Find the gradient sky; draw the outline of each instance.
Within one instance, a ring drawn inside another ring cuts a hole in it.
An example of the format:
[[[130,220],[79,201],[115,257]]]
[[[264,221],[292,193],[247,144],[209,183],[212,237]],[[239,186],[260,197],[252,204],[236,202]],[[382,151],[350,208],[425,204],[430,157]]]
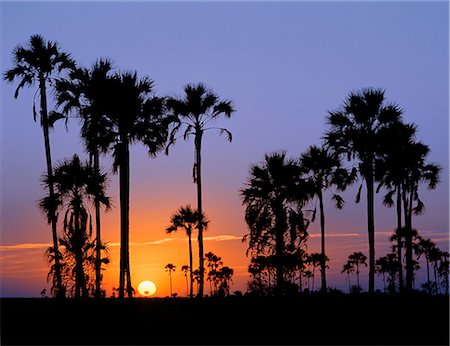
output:
[[[0,3],[1,17],[1,71],[12,67],[12,49],[18,44],[26,44],[31,35],[40,34],[49,40],[56,41],[82,65],[89,66],[99,57],[112,58],[118,70],[136,70],[139,76],[148,76],[155,81],[155,92],[161,95],[180,96],[186,83],[202,82],[223,98],[232,100],[236,110],[231,119],[219,120],[216,125],[226,127],[234,134],[232,144],[213,132],[205,134],[203,149],[203,181],[204,209],[211,222],[205,241],[205,249],[222,257],[224,264],[236,270],[231,290],[245,290],[248,281],[246,247],[240,240],[247,231],[239,192],[248,176],[249,164],[261,161],[265,153],[285,149],[290,157],[297,157],[312,144],[319,144],[325,129],[327,112],[339,106],[350,92],[367,87],[385,88],[387,100],[398,103],[404,111],[406,121],[418,124],[418,139],[431,146],[429,160],[443,167],[441,183],[435,191],[420,190],[427,209],[424,214],[414,218],[414,226],[438,243],[439,248],[448,250],[449,66],[449,7],[447,2],[226,2],[83,2],[4,2]],[[15,86],[1,81],[1,183],[0,296],[39,296],[41,289],[50,287],[46,281],[47,266],[43,258],[44,249],[51,243],[51,231],[35,203],[45,193],[40,185],[40,174],[46,169],[42,130],[32,119],[32,100],[35,90],[24,90],[16,101],[13,96]],[[178,141],[169,154],[150,159],[142,146],[136,144],[131,151],[131,197],[130,223],[132,284],[136,287],[140,281],[150,279],[158,285],[157,296],[168,296],[168,276],[163,267],[170,262],[179,268],[188,262],[187,242],[183,234],[165,235],[171,213],[179,207],[188,204],[196,205],[196,189],[191,178],[194,150],[192,141]],[[330,203],[326,203],[327,243],[330,260],[329,286],[344,289],[348,286],[339,272],[348,255],[354,251],[368,252],[364,197],[359,205],[354,203],[356,185],[343,194],[346,204],[342,211],[336,210]],[[109,292],[118,285],[119,219],[118,178],[111,174],[108,192],[116,208],[104,215],[103,238],[110,243],[112,261],[105,274],[104,286]],[[79,127],[75,120],[70,120],[67,132],[62,122],[51,132],[53,162],[77,153],[85,157],[78,135]],[[376,205],[376,258],[389,252],[387,239],[396,225],[395,210],[384,208],[378,198]],[[318,222],[310,226],[309,251],[319,251]],[[180,296],[185,294],[184,276],[178,270],[174,275],[175,290]],[[111,158],[107,155],[101,159],[104,169],[111,169]],[[367,270],[361,280],[363,288],[367,287]],[[383,284],[378,277],[377,288]]]

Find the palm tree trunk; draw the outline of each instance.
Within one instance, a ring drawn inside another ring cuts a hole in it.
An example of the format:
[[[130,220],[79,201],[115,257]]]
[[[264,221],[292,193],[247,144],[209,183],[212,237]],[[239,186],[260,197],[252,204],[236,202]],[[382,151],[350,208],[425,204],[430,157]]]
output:
[[[350,275],[349,271],[347,271],[348,281],[349,289],[349,293],[351,293],[351,286]]]
[[[128,139],[125,135],[121,137],[122,143],[120,144],[121,148],[120,167],[120,204],[121,230],[120,269],[119,298],[124,298],[125,294],[125,288],[129,298],[132,298],[132,291],[129,258],[129,156]]]
[[[403,279],[402,256],[402,244],[401,240],[402,240],[401,234],[402,228],[402,223],[401,198],[401,186],[399,183],[397,186],[397,201],[396,205],[397,213],[397,247],[398,261],[399,269],[398,267],[399,279],[399,288],[400,294],[403,290]]]
[[[427,285],[429,294],[431,295],[431,283],[430,278],[429,261],[428,257],[426,254],[426,258],[427,274]]]
[[[359,274],[359,267],[357,264],[356,276],[357,274],[357,290],[358,294],[360,293],[360,289]]]
[[[174,296],[172,294],[172,281],[171,270],[169,267],[169,272],[170,288],[170,297]]]
[[[44,77],[40,77],[40,92],[41,114],[41,122],[43,130],[44,138],[47,172],[50,199],[53,201],[55,196],[54,191],[53,174],[50,144],[49,133],[48,114],[46,92],[46,86]],[[56,290],[57,288],[56,297],[59,298],[65,298],[65,289],[63,286],[61,274],[60,257],[58,246],[57,225],[57,218],[56,211],[53,207],[50,211],[50,215],[52,230],[52,237],[55,256],[55,264]]]
[[[326,292],[326,286],[327,288],[326,279],[326,263],[325,242],[325,220],[324,211],[323,200],[322,191],[320,188],[318,192],[319,202],[320,212],[321,234],[321,256],[322,254],[321,263],[321,290],[322,292]]]
[[[189,295],[192,300],[193,297],[193,281],[194,283],[193,276],[193,261],[192,246],[191,233],[190,231],[188,235],[189,249],[189,253],[190,271],[190,286]]]
[[[277,295],[282,295],[284,288],[283,266],[284,248],[284,233],[286,220],[285,219],[285,213],[283,207],[275,207],[274,210],[276,210],[276,219],[275,223],[276,231],[275,247],[276,269],[276,284],[275,291]]]
[[[374,235],[375,231],[374,220],[374,192],[373,171],[372,168],[366,178],[367,194],[367,204],[368,226],[369,252],[369,293],[374,293],[374,286],[375,264],[375,239]],[[359,283],[358,285],[358,291],[359,289]]]
[[[101,293],[101,234],[100,211],[100,203],[96,198],[95,203],[96,229],[96,257],[95,270],[96,280],[95,297],[100,299]],[[94,166],[94,170],[97,174],[100,172],[99,161],[99,153],[96,149],[93,155]]]
[[[406,201],[407,211],[405,211],[405,228],[406,232],[405,236],[406,250],[406,291],[412,291],[413,271],[413,260],[412,237],[412,210],[413,192],[412,188],[410,192],[409,200],[404,200],[404,204]]]
[[[195,142],[196,163],[195,170],[196,174],[197,192],[197,199],[198,205],[197,207],[199,216],[198,229],[198,235],[199,257],[199,286],[198,297],[201,298],[203,297],[204,287],[204,260],[203,237],[203,226],[201,218],[202,212],[202,194],[201,171],[201,151],[202,133],[202,129],[196,129]]]

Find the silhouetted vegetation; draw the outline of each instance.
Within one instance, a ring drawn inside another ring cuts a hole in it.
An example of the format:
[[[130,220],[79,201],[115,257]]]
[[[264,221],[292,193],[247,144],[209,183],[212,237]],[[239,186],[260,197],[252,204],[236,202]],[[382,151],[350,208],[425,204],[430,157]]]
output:
[[[232,137],[230,130],[213,126],[211,122],[222,116],[229,118],[235,110],[231,100],[222,100],[202,83],[185,85],[183,98],[158,96],[154,94],[154,81],[148,77],[138,78],[137,72],[114,72],[110,59],[98,59],[90,69],[77,65],[69,54],[61,52],[59,45],[38,35],[32,35],[26,48],[19,45],[13,50],[14,67],[4,72],[3,78],[10,82],[19,79],[14,98],[22,87],[38,84],[39,113],[33,99],[33,120],[39,116],[44,135],[47,168],[45,184],[50,193],[39,203],[52,227],[53,246],[47,250],[53,294],[64,298],[66,286],[71,287],[67,294],[75,296],[101,296],[101,264],[108,261],[102,254],[106,247],[101,238],[100,204],[110,207],[109,199],[104,194],[106,175],[100,171],[100,154],[111,154],[114,160],[113,171],[119,171],[120,203],[120,269],[118,293],[120,298],[133,296],[129,258],[129,146],[136,142],[143,143],[152,157],[169,148],[180,137],[186,140],[193,135],[195,153],[193,180],[197,187],[197,207],[195,211],[188,206],[179,209],[172,217],[167,233],[183,228],[189,240],[189,266],[182,267],[186,277],[189,270],[188,295],[193,298],[193,285],[197,282],[197,296],[204,296],[204,275],[210,283],[210,295],[228,295],[233,269],[223,266],[219,258],[210,252],[204,257],[203,232],[208,225],[202,212],[201,153],[203,134],[209,130],[217,130],[231,141]],[[427,161],[430,148],[416,139],[417,125],[403,122],[404,112],[398,104],[387,101],[383,89],[368,88],[349,93],[344,102],[327,115],[328,127],[324,133],[322,147],[311,146],[296,159],[288,158],[286,152],[266,153],[263,162],[251,166],[249,179],[239,193],[246,208],[245,217],[250,232],[243,239],[248,242],[250,293],[265,295],[281,295],[303,292],[305,284],[308,291],[315,291],[315,272],[320,267],[322,292],[329,291],[326,276],[327,263],[324,194],[329,191],[336,207],[342,208],[344,201],[339,194],[360,178],[366,184],[369,251],[369,292],[373,294],[375,271],[382,278],[385,293],[410,292],[415,288],[415,275],[421,258],[425,258],[427,278],[424,288],[429,294],[448,293],[448,252],[443,252],[429,239],[423,239],[413,227],[412,215],[424,212],[424,205],[419,196],[419,185],[424,184],[433,190],[439,182],[441,167]],[[90,159],[88,163],[81,163],[76,154],[71,161],[64,161],[65,168],[77,166],[98,179],[96,190],[81,186],[82,180],[72,180],[71,195],[64,191],[53,172],[50,148],[49,130],[59,118],[68,120],[74,116],[82,122],[80,135]],[[375,228],[374,195],[383,189],[385,193],[383,203],[388,207],[396,206],[397,224],[390,240],[394,243],[391,252],[375,260],[374,233]],[[316,218],[316,198],[318,202],[321,234],[321,253],[307,253],[308,227]],[[356,291],[360,292],[359,265],[365,265],[365,258],[354,253],[341,271],[346,274],[351,292],[350,274],[356,273]],[[195,228],[198,232],[199,268],[194,270],[193,265],[191,236]],[[92,224],[82,198],[92,199],[95,209],[95,238],[91,238]],[[58,211],[66,200],[70,200],[61,231],[57,229]],[[54,91],[56,109],[48,110],[47,90],[50,86]],[[362,183],[355,199],[359,202],[362,189]],[[63,255],[58,250],[60,246],[65,249]],[[208,263],[208,273],[204,265],[205,259]]]

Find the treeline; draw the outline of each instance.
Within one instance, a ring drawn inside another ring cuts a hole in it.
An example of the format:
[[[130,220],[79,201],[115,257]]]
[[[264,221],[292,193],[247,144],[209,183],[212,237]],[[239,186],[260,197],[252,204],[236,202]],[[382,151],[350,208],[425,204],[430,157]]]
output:
[[[297,158],[289,158],[284,151],[265,154],[264,161],[251,165],[248,180],[240,193],[246,209],[245,218],[250,231],[244,238],[248,243],[248,252],[251,256],[249,289],[256,294],[267,295],[279,295],[296,293],[304,289],[304,279],[314,275],[314,269],[319,266],[321,274],[321,291],[325,292],[331,289],[327,284],[326,273],[328,259],[325,244],[325,194],[329,195],[338,209],[343,207],[345,200],[338,194],[355,183],[359,183],[356,198],[358,204],[365,186],[369,251],[368,257],[359,251],[351,254],[341,273],[348,273],[349,292],[360,292],[359,275],[361,266],[369,266],[368,293],[375,293],[375,274],[382,276],[385,292],[411,293],[415,288],[415,272],[420,268],[418,259],[425,254],[427,266],[427,282],[424,287],[428,293],[440,293],[439,285],[448,293],[449,253],[438,249],[430,239],[424,239],[413,226],[413,216],[424,212],[424,205],[420,198],[419,186],[424,183],[428,189],[434,189],[438,185],[441,166],[426,161],[430,150],[428,146],[416,139],[417,125],[405,122],[400,105],[386,101],[384,89],[367,88],[349,94],[342,104],[328,113],[326,130],[322,138],[322,147],[311,146]],[[390,253],[377,259],[375,255],[375,222],[374,205],[376,193],[384,193],[383,204],[388,207],[396,207],[397,222],[391,240],[393,244]],[[321,253],[307,254],[308,227],[319,213],[321,236]],[[431,284],[428,263],[433,263],[435,281]],[[350,274],[356,272],[357,283],[354,288],[350,283]],[[319,208],[311,209],[311,203]]]
[[[154,92],[154,81],[148,77],[138,77],[137,72],[117,72],[109,59],[99,59],[89,68],[82,67],[67,53],[63,52],[58,43],[45,40],[41,35],[33,35],[26,46],[19,45],[13,49],[14,66],[2,75],[8,82],[19,81],[13,97],[17,98],[21,88],[37,86],[36,96],[33,100],[33,115],[35,122],[39,118],[44,136],[46,163],[46,172],[43,180],[49,192],[39,203],[51,226],[53,245],[47,251],[53,295],[62,298],[67,295],[75,297],[104,296],[105,292],[101,287],[103,265],[109,261],[105,245],[101,237],[101,207],[110,208],[110,199],[106,194],[106,173],[101,170],[100,155],[111,155],[113,159],[113,172],[119,174],[120,207],[120,268],[118,298],[133,297],[129,256],[129,232],[130,146],[140,141],[148,150],[149,156],[154,157],[162,152],[168,153],[169,149],[180,138],[187,139],[194,136],[195,158],[192,174],[194,182],[197,186],[197,209],[193,212],[198,236],[199,282],[198,296],[203,297],[205,278],[203,236],[204,224],[199,217],[203,215],[201,173],[201,157],[202,139],[205,133],[213,130],[225,135],[230,142],[233,136],[227,129],[213,126],[213,121],[221,117],[229,118],[234,111],[231,101],[221,99],[202,83],[185,85],[183,98],[158,96]],[[69,160],[64,160],[54,166],[52,160],[49,131],[59,119],[77,118],[81,123],[80,137],[89,156],[88,162],[82,162],[76,154]],[[49,110],[47,95],[50,91],[54,95],[55,109]],[[64,216],[62,230],[58,232],[58,218],[61,212]],[[95,206],[95,217],[90,216],[88,205],[91,201]]]
[[[129,232],[130,146],[138,142],[146,146],[150,158],[169,151],[178,139],[194,138],[194,159],[192,177],[197,189],[197,208],[181,207],[172,215],[167,233],[183,230],[189,239],[189,265],[183,265],[190,298],[194,296],[194,281],[198,284],[196,296],[203,297],[205,293],[205,275],[210,284],[211,294],[228,295],[233,269],[226,267],[206,269],[214,258],[204,252],[203,233],[208,228],[202,201],[202,139],[207,131],[217,131],[231,141],[233,135],[225,128],[213,126],[213,122],[222,117],[229,118],[235,111],[232,101],[221,98],[201,83],[185,85],[183,98],[161,96],[154,93],[154,81],[148,77],[138,77],[137,72],[118,72],[109,59],[99,59],[89,68],[81,66],[55,42],[45,40],[41,35],[32,35],[26,46],[18,45],[13,51],[14,66],[2,75],[9,83],[17,79],[16,98],[23,87],[37,87],[32,109],[34,120],[39,120],[44,135],[46,170],[43,181],[48,191],[39,204],[51,228],[53,244],[47,251],[53,295],[57,297],[103,297],[105,293],[101,286],[103,269],[109,261],[107,246],[101,237],[101,208],[109,209],[112,203],[107,195],[107,174],[100,166],[101,155],[110,155],[113,159],[113,172],[119,174],[120,222],[120,264],[118,298],[133,297],[129,256]],[[411,292],[414,288],[414,275],[419,263],[413,257],[425,255],[428,263],[433,263],[436,273],[447,273],[446,290],[448,294],[448,253],[440,251],[434,262],[418,244],[424,241],[413,227],[413,214],[420,214],[424,207],[419,195],[419,186],[424,183],[433,190],[438,183],[441,167],[427,162],[429,147],[416,139],[417,125],[404,123],[402,110],[398,105],[386,102],[384,90],[366,89],[350,94],[341,106],[327,115],[328,126],[321,147],[312,146],[297,158],[288,158],[285,152],[267,153],[263,161],[251,166],[249,179],[240,192],[250,233],[243,238],[248,242],[248,253],[251,257],[249,291],[255,294],[280,295],[303,291],[303,278],[314,278],[316,268],[320,268],[322,292],[329,290],[326,275],[328,257],[325,246],[325,197],[331,190],[331,198],[338,208],[342,208],[345,200],[338,194],[357,182],[361,183],[356,199],[360,200],[363,184],[366,188],[369,251],[369,292],[374,293],[375,273],[389,274],[391,285],[397,279],[399,292]],[[53,165],[49,132],[57,120],[79,119],[81,127],[80,137],[89,156],[88,161],[82,161],[76,154]],[[375,230],[374,195],[382,190],[385,194],[384,204],[389,207],[396,206],[397,220],[389,266],[375,256]],[[321,253],[307,254],[308,225],[315,221],[317,212],[321,227]],[[198,241],[198,269],[193,268],[193,252],[191,238],[195,230]],[[358,281],[360,260],[349,259],[347,274],[353,273],[355,265]],[[54,97],[54,109],[50,109],[47,95],[50,91]],[[319,211],[306,208],[318,200]],[[175,266],[167,268],[170,280]],[[91,203],[96,215],[89,214]]]

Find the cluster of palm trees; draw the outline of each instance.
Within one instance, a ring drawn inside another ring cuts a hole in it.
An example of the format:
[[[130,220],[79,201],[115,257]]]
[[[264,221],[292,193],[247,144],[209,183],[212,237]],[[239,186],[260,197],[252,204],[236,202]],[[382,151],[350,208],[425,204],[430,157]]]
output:
[[[38,113],[44,136],[47,169],[45,183],[49,192],[41,204],[51,225],[53,245],[48,251],[55,296],[65,297],[67,281],[63,273],[63,260],[65,267],[66,260],[58,249],[68,241],[66,248],[78,247],[74,252],[78,258],[83,245],[93,243],[87,240],[86,209],[81,201],[77,207],[68,207],[67,212],[70,217],[62,238],[58,236],[58,209],[62,198],[67,198],[62,190],[56,190],[57,181],[54,173],[59,169],[52,164],[49,130],[59,119],[78,118],[81,122],[81,136],[90,159],[88,167],[91,176],[102,176],[100,165],[100,154],[109,154],[114,158],[113,171],[119,174],[120,206],[120,255],[119,298],[133,297],[129,257],[129,236],[130,146],[137,142],[143,142],[152,158],[164,150],[168,155],[168,149],[180,137],[187,139],[193,135],[195,146],[195,156],[193,179],[197,186],[198,215],[202,215],[201,154],[202,140],[205,131],[218,130],[231,141],[231,133],[226,129],[212,126],[212,122],[221,116],[230,117],[234,111],[231,101],[221,99],[202,84],[186,85],[184,98],[161,97],[154,94],[154,81],[147,77],[139,78],[136,72],[115,72],[109,59],[98,59],[91,68],[80,67],[69,54],[62,52],[59,43],[45,40],[41,35],[32,35],[27,46],[18,45],[13,51],[14,67],[4,72],[3,78],[10,82],[20,79],[14,97],[18,97],[20,88],[37,85],[37,92],[33,104],[33,115],[36,122]],[[67,175],[64,179],[73,180],[69,183],[81,189],[78,198],[90,197],[95,205],[95,296],[99,297],[101,293],[101,264],[105,262],[101,253],[104,245],[101,239],[101,225],[100,204],[110,207],[108,203],[79,185],[78,177]],[[203,222],[197,222],[200,265],[199,297],[203,296],[204,278]],[[72,276],[76,278],[75,293],[86,279],[81,278],[81,264],[77,263]],[[55,96],[55,110],[49,112],[47,94],[50,90]],[[103,182],[97,181],[96,191],[104,187]],[[40,101],[39,113],[35,104],[37,96]],[[65,164],[76,164],[74,160]],[[78,238],[86,238],[85,243]],[[180,130],[184,133],[177,137]]]
[[[227,266],[223,266],[223,262],[221,258],[211,252],[207,252],[204,259],[207,263],[208,271],[206,275],[207,279],[210,283],[210,296],[219,296],[223,297],[230,294],[230,285],[234,271],[233,269]],[[185,265],[181,266],[181,271],[184,275],[186,279],[186,295],[191,298],[193,297],[193,283],[197,281],[197,297],[199,293],[200,269],[192,270],[192,263],[191,266]],[[172,272],[175,272],[176,267],[173,263],[168,263],[165,268],[169,275],[169,279],[170,297],[176,297],[176,293],[173,293],[172,288]],[[188,272],[190,273],[189,280],[188,279]],[[190,284],[188,287],[188,280]]]
[[[203,233],[209,226],[202,209],[202,138],[207,131],[216,130],[231,142],[233,136],[227,129],[213,126],[213,121],[222,116],[229,118],[235,110],[231,101],[221,99],[201,83],[185,86],[183,98],[157,96],[154,92],[154,81],[147,77],[138,77],[137,72],[117,72],[109,59],[99,59],[89,68],[79,66],[56,42],[46,41],[41,35],[32,35],[26,47],[19,45],[13,50],[14,66],[2,75],[8,82],[19,81],[13,97],[17,98],[22,87],[38,86],[32,106],[34,121],[39,117],[44,136],[46,170],[43,181],[49,193],[38,203],[51,226],[53,244],[47,251],[54,296],[101,296],[102,264],[108,263],[106,246],[101,237],[101,206],[110,209],[110,200],[106,193],[107,175],[101,170],[100,155],[111,155],[113,159],[113,173],[119,173],[120,209],[120,253],[119,298],[133,297],[129,256],[130,162],[130,146],[138,142],[144,144],[151,158],[165,152],[180,138],[187,139],[193,136],[195,156],[192,175],[197,188],[197,208],[181,207],[171,218],[167,233],[183,229],[189,238],[189,269],[190,281],[189,297],[193,297],[194,276],[198,275],[198,297],[204,296],[205,260],[214,263],[204,254]],[[343,208],[344,200],[338,193],[357,182],[362,182],[355,199],[359,202],[364,184],[366,188],[369,253],[369,292],[373,294],[376,269],[375,250],[375,222],[374,207],[375,193],[385,192],[383,203],[388,207],[396,206],[395,251],[385,262],[391,266],[391,282],[397,274],[399,291],[413,291],[415,263],[412,253],[424,254],[427,262],[434,263],[435,273],[448,271],[448,254],[440,252],[438,256],[417,248],[418,232],[413,228],[412,215],[423,213],[424,207],[419,194],[419,185],[426,184],[429,189],[434,189],[439,181],[440,166],[426,162],[430,148],[416,139],[417,125],[404,123],[402,109],[396,104],[386,102],[384,90],[370,88],[350,93],[343,104],[327,115],[328,126],[321,147],[311,146],[296,159],[288,158],[286,152],[266,153],[263,162],[251,165],[249,179],[240,192],[245,209],[245,219],[250,231],[243,239],[248,242],[248,252],[252,258],[249,270],[254,280],[253,287],[264,285],[262,278],[274,277],[274,294],[283,294],[302,285],[302,277],[313,256],[306,253],[309,224],[316,219],[317,208],[308,207],[318,204],[321,233],[321,253],[314,255],[313,273],[318,265],[321,273],[321,291],[327,291],[326,268],[325,195],[329,194],[337,208]],[[77,118],[81,124],[80,134],[89,157],[86,163],[76,155],[53,166],[49,130],[59,119]],[[219,275],[215,266],[208,271],[211,293],[228,292],[232,270]],[[191,235],[197,230],[199,268],[194,271]],[[51,91],[55,96],[55,108],[49,112],[47,94]],[[88,202],[95,208],[95,234],[93,228]],[[58,232],[58,220],[60,211],[64,212],[62,230]],[[357,261],[352,260],[347,271],[348,275]]]
[[[412,223],[412,215],[423,213],[424,207],[419,195],[419,187],[423,182],[430,189],[434,189],[439,181],[440,166],[426,162],[430,147],[416,140],[417,125],[404,123],[402,109],[396,104],[386,102],[384,90],[370,88],[350,93],[342,105],[327,115],[328,128],[324,134],[322,148],[312,146],[297,159],[287,158],[285,151],[266,154],[262,162],[251,166],[249,178],[241,192],[242,202],[246,208],[245,218],[250,231],[244,238],[248,243],[248,251],[253,259],[250,268],[255,281],[250,286],[259,289],[261,284],[261,273],[269,276],[272,269],[275,273],[275,294],[284,294],[292,289],[298,290],[294,283],[303,269],[308,225],[315,219],[316,209],[306,209],[317,198],[319,205],[321,232],[321,264],[322,290],[327,290],[326,271],[324,192],[329,191],[337,207],[342,208],[344,201],[336,192],[342,191],[359,180],[365,183],[367,202],[367,223],[369,247],[369,293],[374,293],[375,257],[375,223],[374,206],[375,194],[384,189],[385,193],[383,202],[388,208],[396,204],[398,241],[397,248],[398,264],[395,269],[400,278],[400,291],[411,292],[413,288],[414,269],[413,248],[413,236],[416,231]],[[406,280],[402,278],[402,248],[405,248]],[[363,263],[352,259],[345,267],[348,274],[354,265]],[[363,183],[357,191],[356,202],[360,201]]]

